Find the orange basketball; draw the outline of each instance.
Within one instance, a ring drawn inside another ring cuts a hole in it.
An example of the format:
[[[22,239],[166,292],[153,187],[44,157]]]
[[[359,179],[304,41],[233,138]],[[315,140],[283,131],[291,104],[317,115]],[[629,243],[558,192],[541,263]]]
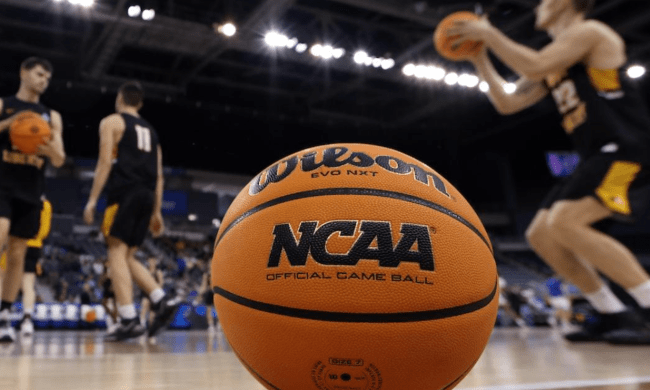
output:
[[[38,146],[44,144],[43,137],[51,137],[51,129],[49,123],[40,115],[31,111],[25,111],[20,113],[10,126],[10,138],[13,146],[23,153],[28,154],[36,154]]]
[[[96,320],[96,313],[94,309],[87,311],[85,318],[85,321],[89,323],[94,323]]]
[[[452,45],[457,36],[447,36],[447,32],[453,25],[456,21],[467,20],[477,20],[481,17],[471,12],[465,11],[460,11],[451,14],[444,18],[438,25],[435,30],[433,38],[434,45],[439,54],[445,58],[454,61],[461,61],[473,57],[479,52],[482,47],[483,43],[474,41],[465,41],[456,47]]]
[[[498,277],[491,244],[479,217],[459,192],[441,175],[417,159],[388,148],[363,144],[337,144],[310,148],[291,155],[262,171],[236,197],[225,216],[215,243],[211,277],[217,314],[232,349],[249,372],[268,389],[297,390],[409,390],[453,388],[470,372],[485,348],[495,323],[498,305]]]

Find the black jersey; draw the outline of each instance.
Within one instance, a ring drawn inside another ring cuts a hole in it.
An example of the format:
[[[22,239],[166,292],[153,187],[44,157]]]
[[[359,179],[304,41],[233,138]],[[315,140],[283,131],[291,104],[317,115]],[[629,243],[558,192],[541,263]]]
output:
[[[618,148],[642,160],[650,160],[650,115],[639,91],[631,81],[623,75],[623,68],[606,70],[590,68],[578,63],[562,74],[549,77],[545,80],[562,116],[562,126],[571,138],[578,153],[585,159],[599,152],[606,146],[612,151]]]
[[[41,156],[24,154],[13,147],[9,135],[9,129],[0,133],[0,152],[3,156],[0,160],[0,190],[29,203],[40,204],[42,195],[45,191],[45,171],[48,158]],[[1,99],[3,102],[0,120],[4,120],[19,112],[28,110],[38,113],[51,125],[51,110],[42,104],[22,101],[14,96]]]
[[[131,189],[146,188],[153,191],[156,187],[158,171],[158,151],[159,139],[155,130],[145,119],[126,114],[121,114],[125,124],[125,131],[114,153],[114,159],[106,188],[109,204],[117,201],[121,195]]]

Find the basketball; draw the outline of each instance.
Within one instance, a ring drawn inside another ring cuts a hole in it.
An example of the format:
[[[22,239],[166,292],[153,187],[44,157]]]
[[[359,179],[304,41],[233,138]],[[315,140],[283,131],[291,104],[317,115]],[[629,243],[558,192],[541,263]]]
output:
[[[27,154],[37,154],[38,146],[44,144],[43,137],[51,137],[51,129],[49,123],[40,115],[31,111],[25,111],[20,113],[12,123],[10,127],[10,137],[12,145],[16,147],[20,152]]]
[[[365,390],[452,389],[471,371],[485,348],[496,321],[499,294],[498,277],[491,242],[477,214],[455,187],[430,167],[412,157],[392,149],[368,144],[334,144],[311,148],[289,155],[262,171],[243,188],[227,211],[215,241],[211,278],[216,310],[227,340],[243,366],[267,389],[300,390]]]
[[[451,14],[444,18],[438,25],[435,30],[433,38],[435,48],[440,55],[449,60],[456,61],[464,60],[472,57],[479,53],[482,47],[483,43],[474,41],[465,41],[456,47],[452,45],[457,36],[447,36],[447,32],[453,25],[456,21],[469,20],[478,20],[479,16],[471,12],[465,11],[460,11]]]

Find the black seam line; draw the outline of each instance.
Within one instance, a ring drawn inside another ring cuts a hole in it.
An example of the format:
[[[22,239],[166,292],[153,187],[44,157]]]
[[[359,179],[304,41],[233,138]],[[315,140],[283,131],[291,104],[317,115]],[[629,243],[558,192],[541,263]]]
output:
[[[232,228],[248,217],[258,212],[270,207],[295,200],[312,197],[346,195],[372,196],[396,199],[424,206],[452,217],[466,226],[476,234],[487,245],[488,249],[493,252],[489,242],[477,228],[461,216],[454,212],[436,203],[432,202],[407,194],[397,192],[373,189],[361,188],[333,188],[331,189],[323,189],[300,192],[279,197],[259,205],[249,210],[241,215],[225,228],[224,232],[216,243],[215,247]]]
[[[390,323],[413,322],[435,320],[458,316],[479,310],[487,306],[495,297],[497,290],[497,285],[496,281],[494,288],[488,296],[478,301],[463,305],[449,308],[426,311],[393,313],[357,313],[333,312],[294,308],[266,303],[252,300],[230,292],[218,287],[213,287],[213,293],[221,296],[235,303],[260,311],[291,317],[331,322],[364,323]]]

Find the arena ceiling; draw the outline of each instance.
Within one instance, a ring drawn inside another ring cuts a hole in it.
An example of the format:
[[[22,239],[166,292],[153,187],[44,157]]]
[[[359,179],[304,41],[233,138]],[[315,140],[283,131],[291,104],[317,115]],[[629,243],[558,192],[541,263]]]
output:
[[[98,0],[88,9],[64,1],[48,0],[0,0],[0,86],[6,95],[16,86],[17,65],[27,56],[38,55],[52,60],[56,69],[51,90],[45,101],[62,112],[72,127],[94,128],[102,115],[109,114],[117,85],[133,78],[143,82],[160,118],[173,112],[186,117],[183,121],[158,120],[158,128],[173,122],[174,131],[182,134],[173,147],[184,148],[182,156],[202,156],[194,166],[225,171],[257,172],[260,163],[245,164],[251,151],[258,152],[267,164],[299,148],[325,142],[351,141],[380,143],[403,150],[433,164],[444,164],[444,160],[455,159],[467,144],[507,149],[522,143],[539,147],[542,137],[533,132],[519,136],[516,130],[558,126],[549,103],[505,119],[496,114],[479,90],[405,76],[401,70],[406,63],[433,64],[458,73],[474,73],[470,64],[445,61],[435,51],[431,42],[432,30],[445,15],[460,10],[486,12],[494,24],[520,43],[540,48],[549,38],[533,29],[535,0],[495,0],[478,2],[451,0]],[[630,59],[641,64],[650,62],[650,8],[645,0],[599,0],[591,16],[609,23],[628,40]],[[291,49],[271,49],[263,40],[271,29],[308,44],[329,44],[347,50],[342,58],[325,60]],[[66,144],[79,154],[96,154],[96,131],[66,137]],[[387,70],[355,64],[351,57],[360,49],[373,56],[395,59],[395,66]],[[157,10],[152,22],[127,16],[128,7],[136,5]],[[232,39],[216,33],[213,25],[232,21],[239,29]],[[203,121],[202,129],[194,130],[189,141],[186,127],[196,127],[190,118]],[[505,76],[511,75],[507,69],[499,67]],[[215,133],[222,137],[216,146]]]

